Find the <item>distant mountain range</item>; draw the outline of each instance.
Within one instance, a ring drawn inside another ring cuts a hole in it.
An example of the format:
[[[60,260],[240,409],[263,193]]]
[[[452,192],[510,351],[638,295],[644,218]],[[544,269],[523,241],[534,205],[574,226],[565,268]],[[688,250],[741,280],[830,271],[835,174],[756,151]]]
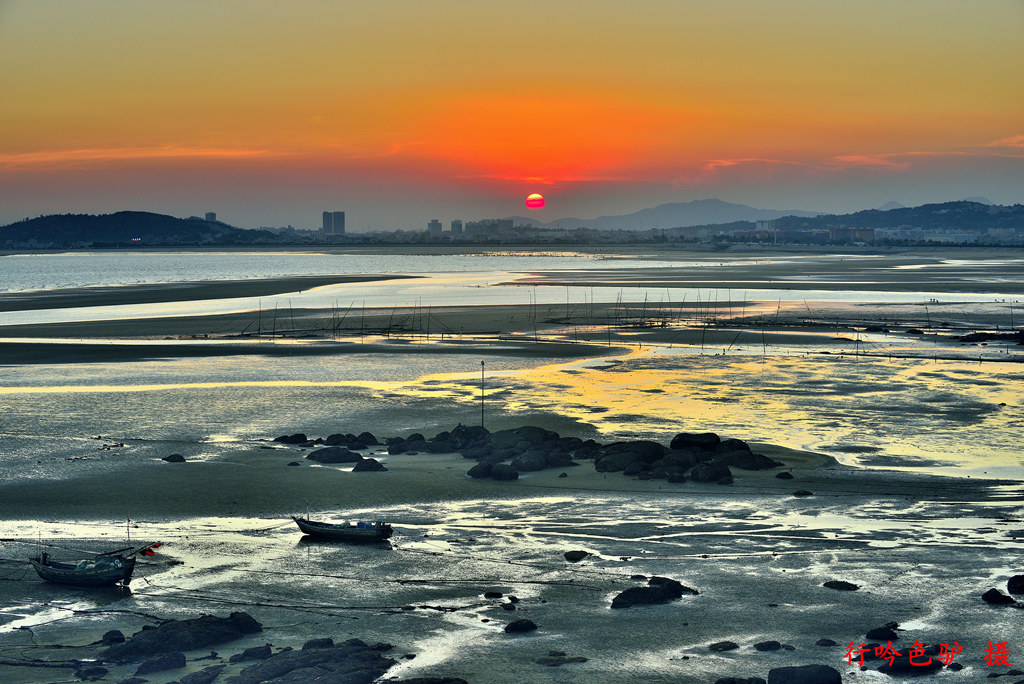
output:
[[[753,229],[756,221],[775,220],[776,229],[799,231],[828,231],[834,228],[912,228],[928,230],[986,231],[990,229],[1011,229],[1024,232],[1024,205],[998,205],[968,200],[910,207],[889,203],[880,208],[841,215],[765,210],[713,200],[702,200],[694,202],[667,204],[621,216],[605,216],[592,220],[564,219],[541,225],[573,230],[579,227],[601,230],[620,229],[682,235],[696,234],[708,228],[716,228],[720,231],[741,231]],[[105,215],[61,214],[23,220],[0,228],[0,248],[11,249],[123,247],[132,245],[147,246],[257,245],[311,244],[316,238],[231,227],[223,223],[195,218],[182,219],[156,213],[124,211]],[[424,241],[416,232],[407,239],[396,235],[386,239],[391,242]],[[355,241],[381,239],[355,234],[350,237]]]
[[[644,230],[730,223],[740,221],[753,221],[776,219],[788,216],[811,217],[821,215],[821,212],[760,209],[741,204],[730,203],[715,199],[705,199],[679,203],[669,203],[623,215],[601,216],[594,219],[583,219],[568,217],[546,222],[540,221],[533,217],[515,216],[511,217],[516,225],[531,223],[539,227],[568,229],[587,228],[602,230]]]

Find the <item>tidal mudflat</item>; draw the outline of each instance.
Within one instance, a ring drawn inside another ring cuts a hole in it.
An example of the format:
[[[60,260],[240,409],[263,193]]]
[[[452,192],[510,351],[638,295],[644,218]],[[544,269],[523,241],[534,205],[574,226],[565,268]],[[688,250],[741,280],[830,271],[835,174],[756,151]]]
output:
[[[263,624],[263,631],[214,647],[221,660],[200,660],[210,649],[187,652],[187,666],[144,676],[165,683],[220,663],[222,682],[253,663],[227,660],[250,646],[299,647],[315,636],[394,644],[385,677],[450,676],[478,682],[714,681],[721,677],[765,677],[772,667],[826,663],[852,683],[887,676],[846,663],[847,644],[869,643],[868,631],[896,621],[896,648],[959,642],[961,670],[940,675],[970,681],[1013,669],[984,662],[989,640],[1020,654],[1020,610],[986,603],[980,596],[1024,571],[1022,465],[1015,441],[1024,422],[1019,344],[1008,267],[1003,259],[992,270],[955,268],[960,289],[914,298],[919,279],[884,301],[751,298],[733,289],[649,293],[646,302],[617,281],[650,280],[652,273],[622,270],[605,298],[582,286],[565,296],[565,276],[499,287],[504,305],[411,305],[403,294],[390,306],[354,307],[341,324],[338,309],[297,306],[258,336],[238,334],[259,312],[226,310],[201,316],[94,318],[0,326],[6,352],[2,387],[4,480],[1,487],[0,659],[5,681],[64,681],[74,672],[33,664],[97,656],[92,643],[114,628],[128,635],[149,623],[243,610]],[[527,472],[511,482],[466,477],[474,461],[453,453],[390,454],[383,444],[366,451],[388,469],[367,473],[305,459],[313,448],[272,442],[276,435],[372,432],[379,437],[435,434],[481,420],[481,360],[484,364],[484,422],[492,432],[531,423],[584,441],[671,440],[677,432],[715,432],[747,443],[785,466],[760,472],[732,468],[733,483],[674,482],[595,470],[594,461]],[[131,593],[95,592],[41,583],[24,561],[36,541],[88,551],[123,542],[128,517],[133,539],[165,541],[158,556],[140,563]],[[288,516],[306,511],[327,519],[387,518],[398,530],[389,548],[304,543]],[[663,604],[611,609],[614,596],[660,575],[697,590]],[[899,257],[886,273],[952,271],[939,260]],[[780,266],[766,274],[751,257],[743,281],[776,282]],[[515,619],[530,619],[538,630],[516,636],[503,631]],[[135,665],[107,665],[111,682],[131,677]],[[832,579],[856,584],[856,592],[824,587]],[[589,554],[576,563],[564,558],[573,549]]]

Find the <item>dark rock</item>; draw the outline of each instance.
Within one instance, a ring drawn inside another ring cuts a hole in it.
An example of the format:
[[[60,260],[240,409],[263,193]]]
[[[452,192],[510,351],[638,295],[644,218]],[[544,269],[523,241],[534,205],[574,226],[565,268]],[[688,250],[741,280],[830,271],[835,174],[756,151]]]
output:
[[[791,480],[795,477],[791,473],[787,471],[783,471],[776,474],[775,478],[787,480]]]
[[[689,474],[690,479],[699,482],[717,482],[725,478],[731,478],[731,472],[726,464],[713,462],[700,463],[693,467]]]
[[[394,684],[468,684],[467,680],[451,677],[417,677],[419,678],[396,680]]]
[[[898,634],[893,630],[887,627],[878,627],[870,630],[865,634],[866,638],[873,640],[882,640],[889,641],[899,639]]]
[[[435,454],[454,453],[459,450],[455,444],[448,440],[438,440],[436,439],[429,441],[424,444],[417,444],[417,448],[427,453]]]
[[[301,466],[301,463],[297,461],[293,461],[288,463],[285,465],[293,467],[297,466]]]
[[[511,467],[517,470],[526,472],[531,471],[538,471],[544,469],[547,465],[546,454],[532,451],[518,455],[509,462]]]
[[[418,442],[416,441],[422,442],[426,441],[424,435],[420,433],[414,433],[405,438],[405,442]]]
[[[229,684],[257,684],[268,681],[295,683],[314,682],[356,684],[370,684],[384,674],[397,661],[383,656],[360,640],[352,639],[327,647],[307,648],[297,651],[280,652],[265,660],[244,669],[236,676],[229,679]]]
[[[708,646],[709,650],[716,652],[723,652],[733,650],[739,647],[737,643],[727,640],[714,643]]]
[[[564,451],[571,452],[582,447],[584,443],[580,438],[574,437],[561,437],[556,442],[557,448]]]
[[[600,454],[596,460],[602,460],[627,454],[632,455],[631,461],[639,461],[646,464],[650,464],[662,458],[666,452],[665,447],[659,443],[648,440],[632,440],[634,441],[618,442],[606,445],[600,449]]]
[[[394,649],[394,645],[386,642],[379,642],[372,645],[371,649],[378,652],[386,652]]]
[[[482,459],[492,454],[491,448],[485,447],[473,447],[462,450],[463,457],[476,460]]]
[[[185,667],[186,663],[186,659],[184,653],[180,652],[170,652],[142,662],[135,671],[135,676],[141,676],[147,674]]]
[[[573,656],[559,655],[555,656],[550,655],[537,658],[534,662],[538,664],[553,667],[558,667],[565,664],[587,662],[587,658],[579,656]]]
[[[155,655],[177,651],[189,651],[234,640],[246,635],[261,632],[261,624],[244,612],[234,612],[227,619],[205,614],[199,618],[184,620],[170,620],[154,628],[140,630],[124,643],[111,646],[100,653],[99,657],[106,662],[124,662],[140,660]]]
[[[780,642],[773,640],[769,640],[767,641],[761,642],[754,644],[755,650],[764,652],[780,650],[783,646]]]
[[[791,494],[795,497],[803,497],[814,496],[813,492],[806,490],[798,490]]]
[[[683,470],[678,468],[670,468],[667,472],[666,480],[671,483],[681,483],[686,481],[687,479]]]
[[[509,465],[499,463],[493,466],[491,477],[495,480],[514,480],[518,479],[519,475],[518,471]]]
[[[707,451],[712,451],[716,449],[721,440],[717,434],[713,433],[678,433],[672,440],[670,444],[670,449],[680,449],[695,448]]]
[[[827,638],[821,638],[814,643],[818,646],[827,647],[835,646],[839,644],[831,639]]]
[[[528,619],[518,619],[508,624],[503,630],[507,633],[524,633],[536,630],[537,626],[535,623]]]
[[[86,681],[93,681],[101,679],[107,675],[109,671],[105,668],[100,666],[91,666],[78,669],[74,675],[81,680]]]
[[[570,467],[579,465],[572,458],[571,454],[564,451],[555,450],[547,453],[545,457],[546,459],[547,467],[557,468],[558,467]]]
[[[212,684],[216,679],[225,668],[225,665],[214,665],[186,675],[179,680],[180,684]]]
[[[283,435],[275,438],[273,441],[292,445],[296,445],[305,443],[309,440],[306,435],[302,433],[298,433],[291,435]]]
[[[508,595],[507,597],[508,601],[514,604],[519,602],[520,600],[517,596],[513,595]]]
[[[107,646],[111,646],[115,644],[124,643],[126,639],[122,632],[118,630],[110,630],[103,635],[100,641],[101,644]]]
[[[558,475],[559,478],[567,478],[568,476],[569,475],[565,472],[563,472]]]
[[[367,431],[364,431],[357,436],[357,441],[361,444],[365,446],[371,446],[380,444],[376,437],[371,433]]]
[[[307,459],[326,464],[357,462],[362,460],[363,456],[344,447],[333,446],[319,449],[313,451],[306,456]]]
[[[622,471],[624,476],[636,476],[644,472],[649,472],[649,467],[646,463],[639,461],[631,461]]]
[[[170,463],[181,463],[186,462],[185,458],[180,454],[174,453],[160,459]]]
[[[483,594],[484,598],[493,599],[499,599],[503,597],[503,593],[496,591],[488,591]]]
[[[503,609],[507,611],[512,611],[516,610],[516,608],[515,604],[511,603],[505,603],[501,604],[502,609]]]
[[[364,447],[364,445],[360,442],[356,436],[350,433],[346,434],[336,433],[328,436],[323,442],[325,446],[343,446],[351,449]]]
[[[666,603],[679,598],[685,594],[698,594],[696,590],[685,586],[675,580],[662,577],[653,577],[648,580],[649,587],[631,587],[618,594],[612,601],[611,608],[616,609],[628,608],[634,605],[646,605]]]
[[[823,587],[844,591],[854,591],[859,589],[859,585],[854,584],[846,581],[838,580],[831,580],[823,583]]]
[[[374,458],[365,458],[356,463],[353,469],[353,472],[383,472],[388,470],[386,467]]]
[[[247,648],[243,652],[233,655],[229,658],[229,662],[238,662],[252,660],[263,660],[272,656],[271,644],[266,644],[261,646]]]
[[[1024,594],[1024,575],[1016,575],[1007,580],[1007,591],[1011,594]]]
[[[467,473],[468,476],[475,479],[479,479],[491,477],[492,474],[493,464],[485,462],[481,462],[471,468]]]
[[[946,666],[946,669],[953,671],[960,671],[965,667],[961,663],[957,662],[953,662]],[[1019,684],[1018,682],[1013,684]]]
[[[677,598],[685,594],[694,595],[699,595],[698,591],[682,584],[676,580],[669,578],[658,576],[653,576],[648,581],[649,586],[662,588],[672,593]]]
[[[333,639],[329,637],[325,637],[321,638],[315,638],[306,641],[302,647],[302,650],[322,648],[331,648],[335,645]]]
[[[494,432],[489,435],[487,439],[488,444],[494,448],[505,448],[514,447],[526,441],[528,446],[538,446],[550,442],[556,442],[560,436],[555,432],[534,426],[522,426],[522,427]]]
[[[591,554],[588,552],[580,550],[573,550],[571,551],[567,551],[563,554],[566,560],[573,563],[578,562]]]
[[[904,675],[919,675],[928,674],[943,668],[942,660],[931,658],[926,659],[919,656],[910,657],[910,651],[905,651],[902,655],[896,656],[891,663],[887,662],[882,665],[878,668],[879,671],[891,676]]]
[[[1001,593],[998,589],[991,588],[982,595],[982,599],[986,602],[993,605],[1006,605],[1016,603],[1016,601],[1011,597]]]
[[[834,668],[826,665],[816,664],[809,665],[773,668],[769,670],[767,684],[841,684],[842,680],[840,673]]]

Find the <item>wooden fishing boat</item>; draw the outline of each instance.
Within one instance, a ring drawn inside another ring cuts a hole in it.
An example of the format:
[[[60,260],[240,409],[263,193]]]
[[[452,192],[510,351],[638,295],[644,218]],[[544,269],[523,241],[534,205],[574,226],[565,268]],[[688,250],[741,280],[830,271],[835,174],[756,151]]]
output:
[[[69,562],[55,561],[45,552],[29,560],[42,580],[56,583],[87,587],[111,586],[115,585],[128,586],[135,567],[137,554],[153,555],[153,549],[162,545],[158,543],[138,548],[131,547],[98,555],[93,558]]]
[[[302,518],[291,516],[302,532],[318,539],[352,542],[370,542],[387,540],[393,535],[393,529],[391,525],[380,521],[362,521],[352,524],[348,522],[338,523],[331,523],[312,521],[308,517]]]

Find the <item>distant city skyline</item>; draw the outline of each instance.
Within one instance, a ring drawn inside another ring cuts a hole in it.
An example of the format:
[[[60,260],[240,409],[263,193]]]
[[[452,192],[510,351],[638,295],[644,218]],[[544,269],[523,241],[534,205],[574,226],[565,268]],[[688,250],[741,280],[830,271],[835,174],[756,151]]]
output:
[[[108,213],[126,209],[190,216],[212,207],[224,223],[247,228],[288,225],[318,231],[325,207],[345,207],[347,232],[424,229],[431,218],[443,223],[522,215],[527,194],[542,192],[547,205],[531,214],[538,221],[629,213],[666,203],[712,198],[768,209],[847,213],[896,201],[909,206],[983,196],[1001,205],[1024,202],[1024,1],[965,3],[952,0],[756,1],[709,3],[686,0],[467,3],[450,0],[400,5],[294,2],[138,4],[121,0],[13,0],[0,5],[0,158],[0,225],[47,213]]]

